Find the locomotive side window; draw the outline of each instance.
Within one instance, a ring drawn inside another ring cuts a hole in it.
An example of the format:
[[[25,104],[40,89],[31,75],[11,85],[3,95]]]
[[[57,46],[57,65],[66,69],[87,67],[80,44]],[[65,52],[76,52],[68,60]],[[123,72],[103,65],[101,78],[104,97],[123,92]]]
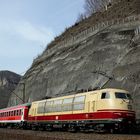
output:
[[[127,99],[127,97],[125,93],[122,93],[116,92],[115,95],[116,98],[125,99]]]
[[[53,101],[47,101],[46,104],[45,109],[45,113],[48,113],[53,112]]]
[[[63,111],[72,111],[73,98],[67,98],[63,100]]]
[[[62,100],[55,100],[54,102],[54,106],[53,111],[56,112],[61,112],[62,110]]]
[[[66,98],[65,100],[64,98],[63,104],[71,104],[73,102],[73,98]]]
[[[39,114],[44,113],[45,103],[46,102],[40,102],[38,106],[37,113]]]
[[[85,96],[78,96],[80,97],[75,97],[74,101],[73,110],[83,110],[85,105]]]
[[[102,93],[101,98],[102,99],[109,99],[110,98],[110,94],[106,92],[107,93]]]
[[[85,98],[85,96],[77,96],[79,97],[75,97],[74,102],[84,102]]]

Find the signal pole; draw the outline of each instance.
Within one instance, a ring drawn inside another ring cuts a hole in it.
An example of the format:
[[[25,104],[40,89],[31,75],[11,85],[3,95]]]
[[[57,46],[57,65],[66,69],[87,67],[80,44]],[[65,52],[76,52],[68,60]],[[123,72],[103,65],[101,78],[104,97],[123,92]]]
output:
[[[24,82],[22,83],[18,83],[23,85],[23,100],[22,100],[24,105],[25,101],[25,83]]]

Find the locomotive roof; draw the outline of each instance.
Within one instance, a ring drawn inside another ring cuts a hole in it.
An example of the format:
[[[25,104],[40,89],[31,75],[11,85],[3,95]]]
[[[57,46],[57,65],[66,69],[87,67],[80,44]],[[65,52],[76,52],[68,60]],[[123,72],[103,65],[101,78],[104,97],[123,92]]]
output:
[[[53,97],[49,99],[40,100],[38,101],[34,101],[33,103],[47,101],[55,100],[56,99],[69,98],[75,96],[80,96],[88,94],[92,94],[90,93],[95,94],[98,92],[103,92],[112,91],[116,90],[116,92],[120,92],[129,93],[129,92],[123,89],[107,88],[105,89],[101,89],[90,91],[78,93],[69,95],[61,96],[57,97]]]

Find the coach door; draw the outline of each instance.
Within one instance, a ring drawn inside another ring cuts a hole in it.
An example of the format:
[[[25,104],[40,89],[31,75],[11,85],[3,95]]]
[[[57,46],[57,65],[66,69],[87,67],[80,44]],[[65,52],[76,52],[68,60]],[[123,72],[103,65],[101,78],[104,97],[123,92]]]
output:
[[[21,116],[21,120],[24,121],[24,108],[23,108],[19,111],[22,111],[20,112]]]

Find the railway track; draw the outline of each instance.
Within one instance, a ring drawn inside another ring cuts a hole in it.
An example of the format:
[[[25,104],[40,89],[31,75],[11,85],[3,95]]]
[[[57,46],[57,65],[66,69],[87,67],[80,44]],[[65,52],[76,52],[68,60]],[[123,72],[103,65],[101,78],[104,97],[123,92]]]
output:
[[[129,135],[107,134],[103,134],[85,133],[74,133],[54,131],[53,132],[39,131],[24,130],[14,129],[0,129],[0,140],[140,140],[140,135]]]

